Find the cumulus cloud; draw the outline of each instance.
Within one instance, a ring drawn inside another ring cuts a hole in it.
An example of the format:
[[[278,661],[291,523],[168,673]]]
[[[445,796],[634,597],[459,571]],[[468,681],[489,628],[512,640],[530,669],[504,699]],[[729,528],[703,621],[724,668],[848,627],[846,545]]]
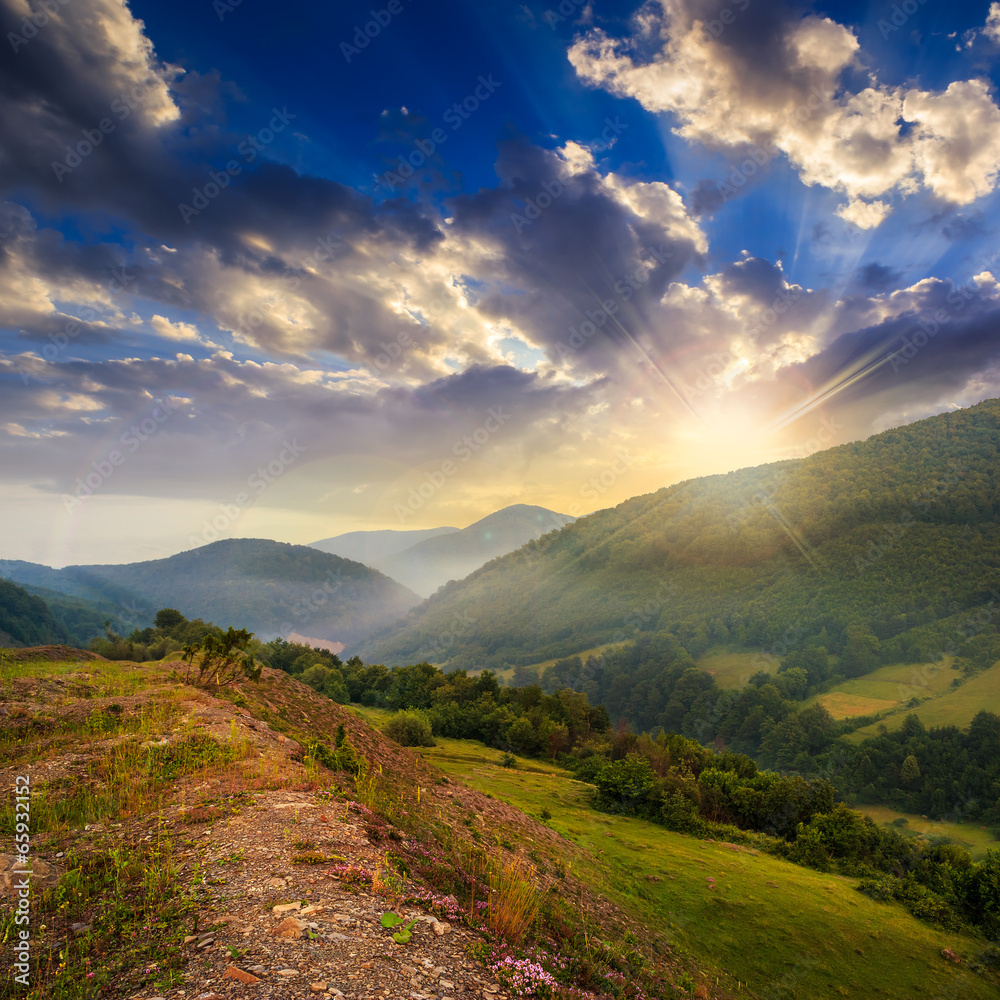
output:
[[[1000,3],[996,2],[992,2],[989,9],[985,26],[982,33],[993,42],[1000,43]]]
[[[904,196],[924,189],[946,202],[963,206],[995,188],[1000,164],[1000,113],[986,80],[954,81],[942,92],[881,83],[874,72],[865,73],[858,41],[851,29],[825,17],[775,6],[717,34],[710,29],[710,7],[699,0],[651,0],[635,15],[633,36],[617,40],[598,27],[578,38],[568,51],[570,61],[583,82],[639,101],[647,110],[672,116],[676,134],[710,148],[741,151],[753,146],[781,151],[806,185],[821,185],[848,196],[839,214],[862,228],[876,227],[889,212],[887,195]],[[867,86],[853,83],[867,75]]]

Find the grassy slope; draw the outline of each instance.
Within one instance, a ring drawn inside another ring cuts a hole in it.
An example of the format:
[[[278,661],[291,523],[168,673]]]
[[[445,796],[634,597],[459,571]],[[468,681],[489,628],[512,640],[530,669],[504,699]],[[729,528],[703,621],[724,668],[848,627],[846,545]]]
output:
[[[875,674],[859,679],[862,686],[884,672],[899,669],[899,679],[895,684],[896,698],[921,698],[920,704],[910,710],[897,712],[883,720],[889,730],[898,729],[909,712],[915,713],[927,727],[952,725],[966,728],[980,710],[997,711],[1000,704],[1000,663],[954,688],[951,681],[961,675],[947,667],[935,669],[931,664],[922,673],[920,667],[883,668]],[[877,735],[879,722],[855,731],[851,738],[858,740]]]
[[[973,823],[962,824],[932,820],[919,815],[899,812],[885,806],[877,805],[859,805],[853,807],[869,816],[878,823],[887,824],[900,818],[906,819],[909,823],[902,833],[910,832],[926,838],[947,837],[970,853],[973,858],[978,860],[984,857],[988,849],[997,850],[1000,844],[986,827]]]
[[[521,761],[516,771],[499,766],[500,754],[473,742],[440,739],[437,747],[422,751],[425,758],[468,784],[537,816],[547,807],[552,828],[591,852],[589,864],[574,874],[651,926],[667,926],[671,937],[705,966],[729,971],[733,986],[767,998],[846,996],[861,998],[913,996],[918,992],[957,998],[996,997],[996,989],[974,975],[943,960],[940,951],[947,946],[966,957],[981,950],[984,942],[922,924],[898,906],[875,903],[854,890],[856,880],[822,874],[768,857],[677,834],[639,820],[600,814],[587,807],[589,788],[557,768],[534,761]],[[716,888],[710,890],[707,878],[714,877]]]
[[[712,676],[719,688],[726,690],[744,687],[752,675],[762,670],[772,674],[777,672],[778,660],[773,657],[762,657],[760,653],[746,652],[727,653],[717,652],[706,654],[697,661],[697,666]]]

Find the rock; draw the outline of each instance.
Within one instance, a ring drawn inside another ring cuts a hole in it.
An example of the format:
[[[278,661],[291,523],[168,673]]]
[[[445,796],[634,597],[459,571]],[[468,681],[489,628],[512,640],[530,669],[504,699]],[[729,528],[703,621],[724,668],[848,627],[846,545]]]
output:
[[[89,924],[76,922],[70,924],[70,928],[75,935],[83,935],[91,930],[91,925]]]
[[[258,976],[263,976],[267,971],[265,966],[259,965],[255,965],[250,967],[250,972],[251,972]]]
[[[292,902],[294,903],[280,904],[272,907],[272,912],[275,916],[279,916],[290,911],[299,910],[302,906],[301,902]]]
[[[271,930],[272,935],[279,937],[297,939],[301,937],[303,932],[306,927],[306,923],[294,917],[287,917]]]
[[[212,937],[208,937],[200,941],[196,946],[198,950],[203,950],[215,944],[215,940],[214,936]]]
[[[224,974],[222,978],[230,978],[245,984],[252,984],[260,982],[259,978],[234,966],[230,966]]]
[[[301,915],[305,916],[322,912],[325,910],[325,906],[317,904],[310,904],[301,910]]]
[[[288,968],[288,969],[277,970],[277,975],[285,977],[294,977],[299,975],[298,970]]]
[[[434,934],[439,937],[443,936],[451,932],[451,926],[449,923],[438,921],[431,926]]]
[[[310,985],[311,991],[315,993],[325,992],[327,988],[327,984],[324,982],[315,982]]]
[[[452,982],[442,979],[440,979],[438,984],[440,988],[449,991],[455,988]]]
[[[943,958],[954,963],[959,964],[961,963],[961,959],[951,948],[944,948],[941,953]]]
[[[23,864],[22,857],[19,853],[8,854],[3,852],[0,856],[0,895],[13,895],[13,890],[19,888],[21,881],[25,878],[29,879],[31,887],[36,890],[40,888],[53,888],[63,873],[63,870],[36,857],[32,857],[28,865]],[[24,875],[25,868],[30,868],[31,875]]]

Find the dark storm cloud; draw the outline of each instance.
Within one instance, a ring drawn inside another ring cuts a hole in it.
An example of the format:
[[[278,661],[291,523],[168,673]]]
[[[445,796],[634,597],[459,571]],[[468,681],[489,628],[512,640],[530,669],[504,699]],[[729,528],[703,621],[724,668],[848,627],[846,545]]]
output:
[[[901,272],[886,265],[873,262],[860,267],[857,271],[855,277],[855,282],[861,289],[871,292],[879,292],[886,291],[898,284],[902,276]]]
[[[613,301],[616,322],[606,318],[601,327],[573,357],[573,362],[591,371],[614,370],[622,352],[629,350],[618,324],[634,336],[643,332],[665,288],[698,254],[678,198],[673,217],[638,212],[592,168],[571,165],[554,152],[538,148],[518,139],[502,142],[496,168],[502,185],[450,201],[456,229],[471,236],[487,232],[501,249],[492,286],[484,291],[477,305],[482,313],[516,323],[556,359],[572,330]]]
[[[789,369],[787,383],[801,379],[817,391],[836,390],[831,397],[832,404],[858,425],[889,407],[904,404],[932,406],[950,393],[959,393],[972,378],[1000,363],[1000,306],[995,285],[988,296],[974,285],[958,287],[947,281],[936,281],[922,290],[916,307],[885,322],[840,336],[816,356]],[[848,380],[863,372],[868,373],[852,383]]]

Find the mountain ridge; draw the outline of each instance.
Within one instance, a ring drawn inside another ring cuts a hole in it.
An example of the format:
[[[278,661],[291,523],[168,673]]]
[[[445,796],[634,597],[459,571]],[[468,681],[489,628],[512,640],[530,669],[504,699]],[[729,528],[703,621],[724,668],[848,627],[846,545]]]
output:
[[[391,663],[417,660],[434,648],[449,666],[500,668],[564,656],[651,630],[671,628],[695,656],[713,642],[741,649],[767,648],[793,627],[805,637],[823,632],[832,652],[844,644],[847,624],[866,622],[883,641],[946,616],[951,606],[974,607],[1000,580],[1000,482],[1000,400],[991,400],[966,409],[933,417],[802,458],[681,482],[586,516],[559,532],[488,563],[462,581],[449,585],[402,621],[374,636],[358,649],[363,656]],[[454,621],[475,621],[455,636]],[[450,636],[442,654],[437,637]]]
[[[303,630],[319,639],[341,642],[362,637],[367,631],[403,614],[420,601],[418,596],[380,572],[359,563],[304,546],[263,539],[226,539],[159,559],[127,564],[67,566],[60,570],[15,560],[3,563],[6,575],[22,586],[41,587],[90,601],[114,602],[140,620],[159,607],[171,606],[190,616],[204,616],[223,626],[237,622],[264,637]]]

